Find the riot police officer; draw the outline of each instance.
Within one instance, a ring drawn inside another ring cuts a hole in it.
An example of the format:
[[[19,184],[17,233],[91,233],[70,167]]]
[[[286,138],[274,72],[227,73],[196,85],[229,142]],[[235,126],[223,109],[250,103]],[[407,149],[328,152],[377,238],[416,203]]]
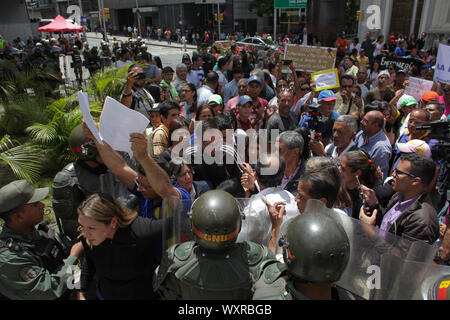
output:
[[[103,41],[101,45],[100,58],[101,66],[102,70],[106,67],[111,67],[112,63],[112,58],[113,56],[111,51],[107,42]]]
[[[82,75],[82,60],[80,52],[78,46],[74,45],[72,48],[72,52],[67,53],[72,56],[72,61],[71,66],[74,70],[74,72],[78,83],[80,86],[83,80]]]
[[[126,206],[132,208],[135,206],[136,197],[134,197],[120,181],[109,172],[97,150],[94,141],[87,139],[83,132],[81,124],[73,129],[69,137],[69,143],[72,151],[76,154],[77,158],[75,162],[69,164],[55,176],[53,183],[53,208],[61,231],[71,239],[75,239],[78,235],[78,220],[77,207],[83,200],[92,194],[102,192],[113,196]]]
[[[211,190],[200,196],[194,203],[192,207],[192,230],[195,241],[190,241],[174,245],[167,250],[160,265],[155,271],[153,286],[165,299],[250,299],[252,295],[252,286],[257,280],[264,265],[276,263],[274,255],[267,247],[251,242],[235,243],[241,227],[241,215],[238,203],[231,194],[221,190]]]
[[[286,230],[279,240],[283,250],[284,263],[269,264],[264,270],[261,277],[255,285],[253,299],[286,300],[331,299],[332,293],[337,294],[337,290],[332,290],[332,284],[340,279],[348,263],[350,256],[350,242],[345,230],[334,217],[335,213],[318,200],[313,199],[308,201],[307,207],[303,213],[288,221]]]
[[[99,70],[101,69],[101,63],[100,58],[98,54],[98,48],[95,46],[90,50],[89,55],[87,61],[87,67],[89,71],[91,77]]]
[[[18,299],[37,300],[67,298],[70,293],[70,285],[74,284],[72,270],[84,252],[81,243],[74,244],[71,249],[64,245],[60,236],[45,224],[40,224],[38,229],[34,228],[44,219],[44,205],[41,201],[48,196],[49,188],[34,188],[25,180],[16,180],[0,189],[0,216],[5,222],[0,237],[0,297],[4,299]]]

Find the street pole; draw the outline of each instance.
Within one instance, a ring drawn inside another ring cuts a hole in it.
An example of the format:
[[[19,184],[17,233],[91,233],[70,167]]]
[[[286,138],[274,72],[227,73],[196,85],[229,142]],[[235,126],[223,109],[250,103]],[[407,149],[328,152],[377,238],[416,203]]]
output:
[[[107,33],[106,19],[105,17],[104,4],[103,0],[101,0],[102,4],[102,10],[103,22],[104,38],[105,41],[108,42]]]
[[[221,4],[217,3],[218,19],[218,40],[220,40],[221,22],[220,15],[220,5]]]
[[[276,28],[277,20],[276,13],[277,15],[277,10],[274,6],[274,36],[273,41],[277,42],[275,41],[277,41],[276,34]]]
[[[83,1],[79,0],[80,14],[81,14],[80,16],[80,20],[79,22],[81,26],[81,15],[83,15],[82,2]],[[83,27],[83,36],[85,40],[86,42],[87,40],[85,28],[84,24],[82,27]]]
[[[98,0],[98,4],[99,12],[98,10],[99,22],[101,27],[103,26],[103,22],[102,19],[103,21],[101,14],[102,9],[101,4],[101,0]]]
[[[413,9],[411,20],[410,29],[410,35],[414,33],[415,25],[416,16],[417,12],[418,0],[414,0],[414,4]]]
[[[136,15],[138,23],[138,33],[139,34],[135,36],[138,37],[136,36],[140,35],[141,31],[140,20],[140,14],[138,4],[138,0],[136,0]]]

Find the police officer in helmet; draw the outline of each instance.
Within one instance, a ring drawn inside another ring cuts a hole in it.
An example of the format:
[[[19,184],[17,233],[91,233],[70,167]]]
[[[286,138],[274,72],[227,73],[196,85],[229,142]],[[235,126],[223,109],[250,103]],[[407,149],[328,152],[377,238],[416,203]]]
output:
[[[335,213],[318,200],[312,199],[308,201],[304,212],[289,221],[279,241],[283,251],[284,263],[271,264],[266,267],[259,281],[255,284],[253,299],[286,300],[331,299],[337,297],[337,291],[333,288],[332,284],[338,281],[343,273],[348,263],[350,255],[350,242],[344,229],[333,216]]]
[[[69,248],[65,247],[56,233],[45,224],[41,222],[44,216],[44,205],[41,201],[48,196],[49,188],[34,188],[25,180],[16,180],[0,189],[0,218],[5,221],[0,237],[0,298],[7,299],[45,300],[50,299],[67,298],[70,292],[67,284],[73,284],[72,275],[73,267],[77,264],[83,253],[83,248],[80,242]]]
[[[55,176],[53,183],[53,192],[52,205],[57,218],[57,222],[62,224],[61,229],[69,238],[76,239],[78,235],[78,220],[77,207],[83,200],[92,194],[101,192],[109,194],[113,196],[126,206],[134,207],[133,200],[137,200],[130,193],[124,185],[109,172],[96,148],[95,143],[84,135],[82,126],[81,124],[73,129],[69,137],[69,142],[71,149],[75,154],[77,158],[75,162],[69,164]]]
[[[236,199],[230,194],[221,190],[211,190],[200,196],[194,203],[192,207],[192,230],[195,241],[190,241],[174,245],[167,250],[160,265],[155,271],[153,286],[165,299],[209,299],[213,300],[230,299],[250,299],[252,295],[252,286],[260,276],[260,271],[265,264],[276,263],[274,255],[267,247],[251,242],[235,243],[241,227],[241,213]]]

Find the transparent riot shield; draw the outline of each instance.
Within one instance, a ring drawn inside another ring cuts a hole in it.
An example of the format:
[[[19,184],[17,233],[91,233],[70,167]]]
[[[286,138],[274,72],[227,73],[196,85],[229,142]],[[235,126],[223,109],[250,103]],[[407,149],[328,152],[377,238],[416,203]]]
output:
[[[341,278],[336,285],[363,299],[377,300],[398,299],[410,299],[410,296],[402,294],[397,290],[401,289],[402,281],[409,281],[409,289],[416,288],[420,283],[426,270],[417,268],[409,270],[406,269],[416,263],[422,267],[431,265],[436,253],[436,249],[427,243],[409,238],[400,237],[344,215],[340,214],[337,218],[346,231],[350,241],[350,257],[349,262]],[[405,273],[410,273],[409,277],[404,277]]]
[[[162,235],[163,251],[167,250],[168,248],[177,243],[182,243],[188,241],[194,240],[191,224],[192,211],[191,210],[192,206],[195,201],[187,200],[181,200],[177,197],[163,198],[162,209],[162,219],[164,223]],[[243,218],[244,219],[243,211],[249,199],[240,199],[236,198]]]

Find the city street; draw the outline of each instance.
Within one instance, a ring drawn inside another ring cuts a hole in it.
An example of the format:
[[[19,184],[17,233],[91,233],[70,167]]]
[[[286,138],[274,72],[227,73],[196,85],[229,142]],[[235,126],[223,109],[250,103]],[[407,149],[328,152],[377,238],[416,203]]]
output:
[[[147,51],[154,56],[160,56],[163,66],[170,66],[175,70],[176,65],[181,62],[182,56],[185,52],[181,44],[174,42],[169,46],[166,41],[149,40],[145,40],[145,43],[148,47]],[[70,66],[72,60],[71,56],[62,56],[60,59],[60,65],[64,80],[67,76],[70,83],[76,79],[73,70]],[[100,33],[90,32],[86,33],[90,49],[91,48],[96,45],[100,49],[100,45],[103,38]],[[108,35],[109,46],[112,47],[112,41],[114,37],[118,40],[126,41],[129,38],[122,36],[112,36]],[[192,52],[197,48],[192,45],[187,45],[187,52],[192,58]],[[89,79],[89,73],[87,69],[83,67],[83,79]]]

